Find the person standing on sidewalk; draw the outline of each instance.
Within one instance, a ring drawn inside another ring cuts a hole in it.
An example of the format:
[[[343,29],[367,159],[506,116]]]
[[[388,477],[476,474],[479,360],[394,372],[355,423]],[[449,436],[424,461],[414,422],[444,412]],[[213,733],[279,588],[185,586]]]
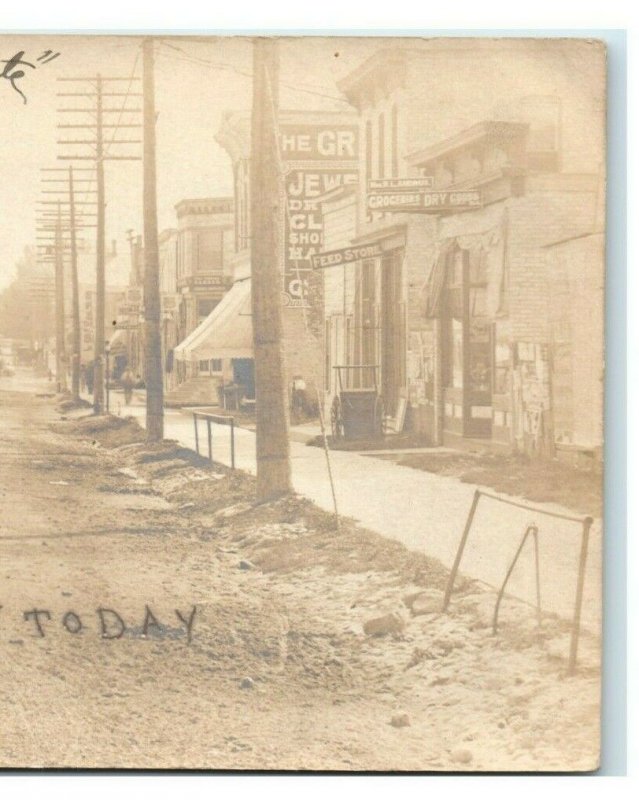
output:
[[[125,404],[130,405],[132,399],[132,395],[135,382],[135,379],[131,370],[127,367],[121,375],[120,382],[124,390]]]

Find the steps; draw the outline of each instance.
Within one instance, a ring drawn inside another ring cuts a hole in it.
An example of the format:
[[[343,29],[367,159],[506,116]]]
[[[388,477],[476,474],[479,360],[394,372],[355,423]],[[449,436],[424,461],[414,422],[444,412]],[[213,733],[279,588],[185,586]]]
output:
[[[189,379],[180,384],[176,389],[165,393],[164,398],[164,404],[168,407],[179,407],[193,405],[218,405],[218,396],[217,389],[219,382],[218,378],[207,376],[198,376]]]

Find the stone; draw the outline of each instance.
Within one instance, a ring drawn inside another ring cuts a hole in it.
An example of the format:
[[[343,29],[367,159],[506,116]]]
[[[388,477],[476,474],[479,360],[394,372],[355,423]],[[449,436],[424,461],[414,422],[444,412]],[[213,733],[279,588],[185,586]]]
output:
[[[392,716],[390,724],[394,727],[399,728],[410,726],[410,719],[408,713],[400,713]]]
[[[454,763],[463,764],[467,764],[471,763],[473,759],[473,755],[471,751],[467,749],[456,749],[451,754],[451,759]]]
[[[391,612],[382,616],[373,618],[365,622],[363,626],[364,633],[371,636],[378,636],[396,633],[401,633],[405,628],[406,623],[402,616],[397,612]]]
[[[216,512],[215,516],[220,519],[228,519],[244,513],[252,508],[252,504],[247,502],[244,502],[229,506]]]
[[[254,688],[254,681],[252,678],[248,677],[244,677],[241,681],[240,686],[240,688],[245,689],[250,689]]]
[[[420,593],[413,601],[410,607],[413,615],[419,615],[435,613],[441,613],[443,600],[441,592],[429,590]]]
[[[244,559],[240,560],[240,561],[238,565],[239,569],[244,570],[249,570],[256,569],[256,567],[251,561]]]

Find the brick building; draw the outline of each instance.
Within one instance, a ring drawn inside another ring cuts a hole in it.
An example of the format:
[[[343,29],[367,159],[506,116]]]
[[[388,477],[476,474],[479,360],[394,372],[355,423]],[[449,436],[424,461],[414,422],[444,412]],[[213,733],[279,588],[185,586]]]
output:
[[[341,364],[375,364],[390,428],[403,424],[426,435],[434,444],[488,444],[533,452],[552,451],[557,434],[553,424],[553,344],[556,338],[550,304],[560,277],[552,262],[561,248],[546,245],[597,231],[596,212],[601,206],[601,166],[597,161],[604,133],[603,86],[567,82],[565,70],[552,70],[553,59],[564,57],[552,44],[516,39],[503,51],[504,41],[431,40],[421,47],[380,51],[339,83],[359,114],[361,139],[360,168],[362,179],[356,192],[337,192],[323,199],[326,250],[370,246],[373,256],[322,270],[325,296],[325,403],[328,411],[336,391],[332,367]],[[400,184],[405,179],[428,181],[431,188],[403,205],[408,193],[374,195],[370,181]],[[596,325],[573,346],[589,364],[601,365],[600,330]],[[575,43],[575,62],[596,63],[588,49],[597,43]],[[591,280],[603,280],[603,258],[594,254],[590,262]],[[561,284],[571,290],[568,306],[581,298],[574,278]],[[601,386],[589,381],[596,408],[601,406]],[[522,98],[518,80],[525,69],[527,91],[537,92]],[[580,308],[584,327],[592,317],[590,308]],[[432,202],[448,198],[442,211],[425,205]],[[450,203],[459,198],[464,202],[458,209]]]

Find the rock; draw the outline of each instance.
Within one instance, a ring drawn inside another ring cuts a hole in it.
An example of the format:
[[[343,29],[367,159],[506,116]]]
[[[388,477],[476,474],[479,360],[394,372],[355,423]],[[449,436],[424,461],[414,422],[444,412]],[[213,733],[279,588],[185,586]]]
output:
[[[392,716],[390,723],[393,727],[399,728],[403,727],[410,726],[410,719],[408,713],[400,713]]]
[[[419,615],[435,613],[441,613],[442,607],[442,596],[441,592],[431,590],[419,593],[414,599],[410,607],[413,615]]]
[[[451,759],[454,763],[463,764],[467,764],[471,763],[473,759],[473,755],[471,751],[467,749],[456,749],[451,754]]]
[[[401,633],[404,629],[406,624],[401,615],[397,612],[391,612],[382,616],[370,619],[363,624],[364,633],[371,636],[377,636],[395,633]]]
[[[128,467],[118,468],[117,472],[121,474],[134,480],[138,478],[137,472],[131,468]]]
[[[241,559],[238,565],[239,569],[244,570],[249,570],[256,569],[256,565],[251,562],[250,560]]]
[[[196,507],[194,502],[187,502],[178,506],[178,510],[182,511],[185,510]]]
[[[415,601],[422,593],[422,591],[418,591],[405,595],[402,599],[402,601],[405,606],[410,609]]]
[[[225,508],[218,511],[215,515],[217,518],[226,519],[239,515],[251,509],[253,504],[247,502],[243,502]]]
[[[252,678],[248,677],[244,677],[241,682],[240,684],[240,688],[245,689],[250,689],[254,688],[254,681]]]

